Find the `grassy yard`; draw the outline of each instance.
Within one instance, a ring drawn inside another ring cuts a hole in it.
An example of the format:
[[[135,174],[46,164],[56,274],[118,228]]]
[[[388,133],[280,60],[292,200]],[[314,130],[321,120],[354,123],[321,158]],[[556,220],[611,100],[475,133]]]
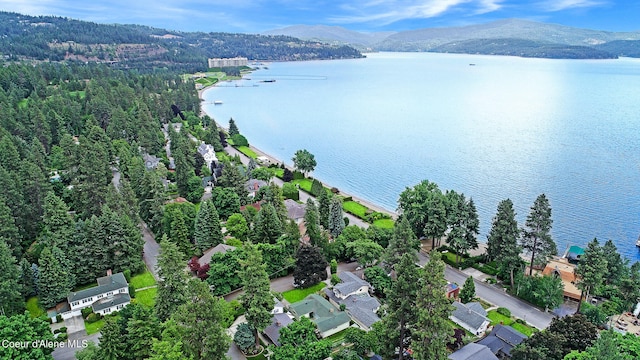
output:
[[[152,274],[147,270],[146,271],[140,274],[131,277],[130,285],[131,285],[136,289],[144,288],[145,287],[152,286],[156,284],[156,282]]]
[[[496,309],[489,311],[487,316],[491,321],[491,325],[494,326],[501,323],[504,325],[510,326],[519,332],[525,335],[529,336],[538,330],[525,324],[519,323],[515,321],[513,317],[510,318],[498,313]]]
[[[291,183],[296,184],[303,190],[307,192],[308,193],[310,193],[312,185],[312,180],[308,179],[299,179],[291,181]]]
[[[368,208],[354,201],[348,201],[343,203],[343,210],[348,213],[352,214],[362,219],[364,219],[366,215]]]
[[[155,300],[157,293],[157,288],[152,288],[145,290],[137,292],[136,291],[135,298],[135,302],[148,307],[153,307],[155,304]]]
[[[236,149],[245,155],[251,158],[256,159],[258,155],[251,149],[248,147],[244,146],[240,146]]]
[[[303,300],[307,296],[311,294],[315,293],[324,288],[326,285],[323,281],[313,286],[305,289],[295,289],[287,291],[282,293],[282,296],[290,303],[294,303]]]
[[[104,325],[105,321],[104,319],[101,319],[93,323],[89,323],[85,321],[85,326],[87,333],[87,335],[95,334],[95,333],[99,332]]]
[[[75,97],[79,97],[80,99],[84,99],[86,96],[86,91],[70,91],[69,94],[70,96]]]
[[[26,302],[26,308],[29,312],[31,317],[34,318],[41,317],[39,316],[45,315],[45,310],[40,306],[38,297],[34,296],[29,298]]]
[[[393,229],[395,224],[394,220],[390,219],[377,219],[379,220],[375,220],[373,224],[374,225],[380,228],[391,229]]]
[[[515,322],[510,326],[512,327],[519,332],[529,337],[534,333],[538,331],[538,330],[527,325]]]

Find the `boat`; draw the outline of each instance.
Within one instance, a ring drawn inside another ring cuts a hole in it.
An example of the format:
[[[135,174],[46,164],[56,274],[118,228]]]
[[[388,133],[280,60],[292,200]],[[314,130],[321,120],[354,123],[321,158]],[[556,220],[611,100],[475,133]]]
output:
[[[470,63],[469,66],[476,66],[476,64],[474,63]]]
[[[266,83],[273,83],[277,81],[275,79],[271,79],[269,80],[264,80],[261,82]]]
[[[220,100],[216,100],[212,103],[214,103],[214,105],[220,105],[224,103]]]
[[[637,241],[636,242],[636,246],[639,247],[640,247],[640,236],[639,236]]]

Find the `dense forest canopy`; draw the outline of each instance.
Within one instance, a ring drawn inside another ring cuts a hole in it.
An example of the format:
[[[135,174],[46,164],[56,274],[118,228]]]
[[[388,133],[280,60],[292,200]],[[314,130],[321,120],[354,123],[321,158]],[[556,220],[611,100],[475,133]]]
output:
[[[206,58],[243,56],[253,60],[285,61],[348,58],[358,58],[363,56],[356,50],[347,46],[335,46],[313,41],[305,41],[287,36],[270,36],[242,34],[190,32],[179,32],[137,25],[99,24],[59,17],[45,16],[35,17],[0,11],[0,53],[5,60],[15,61],[19,60],[99,62],[111,64],[118,68],[133,68],[142,71],[165,69],[192,72],[205,70],[207,65]]]

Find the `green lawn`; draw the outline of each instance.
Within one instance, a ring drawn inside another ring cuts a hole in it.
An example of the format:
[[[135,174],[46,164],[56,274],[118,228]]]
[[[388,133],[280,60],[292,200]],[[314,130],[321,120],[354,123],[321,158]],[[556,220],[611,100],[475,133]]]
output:
[[[368,208],[354,201],[348,201],[343,203],[343,210],[360,218],[363,219],[365,218]]]
[[[496,325],[501,323],[504,325],[510,325],[515,322],[514,321],[513,319],[505,316],[501,314],[497,313],[497,310],[493,310],[489,311],[487,316],[491,321],[491,325]]]
[[[85,326],[87,333],[87,335],[90,335],[99,332],[104,325],[104,319],[101,319],[93,323],[89,323],[85,321]]]
[[[515,322],[509,326],[513,327],[516,330],[529,337],[534,333],[538,331],[538,330],[527,325]]]
[[[75,97],[79,97],[80,99],[84,99],[86,96],[86,91],[70,91],[69,94],[70,96]]]
[[[311,294],[315,293],[324,288],[326,285],[323,281],[313,286],[305,289],[295,289],[287,291],[282,293],[282,296],[290,303],[294,303],[303,300],[307,296]]]
[[[157,288],[151,288],[146,290],[140,291],[135,293],[135,302],[144,305],[148,307],[153,307],[155,304],[155,300],[157,293]]]
[[[300,179],[294,180],[293,179],[291,183],[296,184],[303,190],[308,193],[310,193],[313,181],[305,178],[306,179]]]
[[[256,159],[258,156],[253,150],[248,147],[244,146],[240,146],[236,149],[245,155],[251,158]]]
[[[39,316],[45,315],[45,310],[39,305],[39,301],[38,297],[34,296],[29,298],[26,302],[26,308],[29,312],[31,317],[34,318],[41,317]]]
[[[130,285],[132,285],[135,289],[139,289],[157,284],[152,274],[147,270],[146,271],[140,274],[131,277]]]
[[[394,220],[390,219],[377,219],[379,220],[375,220],[373,224],[374,225],[381,228],[389,229],[393,229],[395,224]]]
[[[284,173],[284,169],[280,168],[268,168],[271,170],[275,177],[282,178]]]

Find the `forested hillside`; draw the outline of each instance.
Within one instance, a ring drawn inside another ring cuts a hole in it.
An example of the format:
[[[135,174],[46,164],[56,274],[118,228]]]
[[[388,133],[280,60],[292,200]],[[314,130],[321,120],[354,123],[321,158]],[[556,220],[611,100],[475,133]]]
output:
[[[318,42],[304,41],[289,36],[269,36],[242,34],[216,33],[186,33],[135,25],[108,25],[57,17],[44,16],[36,17],[4,12],[0,12],[0,54],[7,60],[14,61],[19,60],[99,62],[111,64],[115,68],[134,68],[140,71],[148,71],[156,69],[165,69],[192,72],[205,70],[207,65],[206,59],[210,57],[228,57],[243,56],[253,60],[278,60],[283,61],[344,58],[357,58],[363,56],[356,50],[347,46],[334,46]]]

